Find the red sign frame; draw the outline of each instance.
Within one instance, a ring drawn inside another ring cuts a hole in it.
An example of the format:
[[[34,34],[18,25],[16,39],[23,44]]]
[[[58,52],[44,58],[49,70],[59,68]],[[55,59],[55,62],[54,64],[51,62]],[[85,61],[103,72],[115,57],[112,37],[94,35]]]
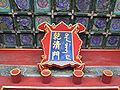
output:
[[[82,71],[84,67],[84,62],[83,64],[81,58],[83,57],[80,55],[81,47],[83,42],[82,41],[78,35],[78,33],[84,32],[85,28],[84,25],[83,25],[79,23],[78,23],[74,25],[70,24],[69,26],[67,25],[62,21],[61,23],[60,21],[60,23],[56,25],[54,24],[50,25],[49,23],[45,22],[44,22],[39,25],[38,26],[38,30],[46,32],[45,33],[45,34],[42,40],[41,39],[42,46],[43,44],[43,49],[44,55],[42,55],[42,59],[40,63],[38,65],[40,72],[42,72],[41,75],[44,76],[48,75],[48,73],[50,76],[51,72],[51,70],[50,72],[49,67],[54,66],[61,68],[63,68],[69,66],[73,67],[75,72],[77,70],[78,70]],[[73,50],[74,56],[73,61],[67,62],[69,61],[63,61],[65,62],[61,61],[61,63],[59,60],[59,63],[50,61],[49,59],[50,43],[51,34],[52,30],[54,32],[68,32],[72,33],[73,44],[72,48],[73,46]],[[44,72],[41,71],[48,71],[43,73]],[[47,72],[49,71],[49,73]]]

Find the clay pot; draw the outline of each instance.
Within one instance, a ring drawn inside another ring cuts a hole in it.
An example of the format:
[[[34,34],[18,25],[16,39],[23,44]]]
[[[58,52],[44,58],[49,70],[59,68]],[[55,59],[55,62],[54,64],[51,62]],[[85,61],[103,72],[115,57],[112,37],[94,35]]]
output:
[[[19,68],[15,68],[10,71],[11,79],[13,83],[19,83],[21,80],[21,72]]]

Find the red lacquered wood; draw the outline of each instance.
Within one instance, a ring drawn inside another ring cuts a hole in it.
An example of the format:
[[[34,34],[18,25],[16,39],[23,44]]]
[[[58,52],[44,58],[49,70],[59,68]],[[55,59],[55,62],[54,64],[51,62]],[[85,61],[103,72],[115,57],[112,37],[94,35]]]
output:
[[[15,68],[10,71],[11,79],[13,83],[19,83],[21,80],[21,73],[20,69],[16,68]]]
[[[51,71],[47,69],[46,69],[42,71],[41,72],[41,77],[42,83],[47,84],[51,82],[51,77],[52,79],[51,75]]]
[[[102,80],[98,78],[90,78],[86,77],[82,78],[82,83],[80,84],[74,84],[71,79],[70,77],[52,77],[52,79],[51,83],[47,84],[45,84],[42,82],[41,81],[41,77],[22,77],[22,81],[21,82],[16,84],[17,83],[12,83],[11,81],[11,77],[7,76],[0,76],[0,86],[31,86],[46,87],[104,87],[109,86],[107,87],[111,86],[110,87],[114,86],[112,87],[116,86],[120,86],[120,77],[114,77],[112,78],[112,82],[110,84],[106,84],[100,81]]]
[[[119,61],[120,57],[120,49],[83,49],[81,52],[82,57],[83,55],[83,59],[82,59],[86,66],[119,66],[120,64],[120,59]]]
[[[40,59],[41,55],[43,55],[42,49],[0,49],[0,64],[21,65],[35,65],[40,62],[41,58]],[[81,52],[82,57],[82,61],[84,62],[86,66],[119,66],[120,64],[120,50],[110,49],[82,49]]]
[[[103,71],[102,82],[107,84],[111,83],[113,75],[113,72],[110,70],[105,70]]]
[[[9,85],[15,86],[13,85],[24,86],[41,86],[45,87],[50,86],[59,86],[68,87],[73,86],[71,87],[81,86],[91,86],[89,87],[96,86],[104,87],[109,86],[120,86],[120,77],[113,76],[112,78],[112,82],[110,84],[106,84],[102,82],[100,78],[97,77],[93,78],[82,78],[82,83],[80,85],[74,84],[71,80],[71,78],[60,77],[54,78],[53,76],[52,82],[48,84],[46,84],[42,83],[40,77],[21,77],[23,78],[22,82],[21,82],[17,84],[12,83],[9,76],[0,76],[0,86],[7,85],[11,86]],[[40,60],[41,58],[39,57],[43,54],[42,49],[0,49],[0,64],[17,65],[36,65]],[[82,59],[86,66],[119,66],[120,64],[120,50],[110,49],[83,49],[81,50],[81,54],[83,58],[84,59]]]
[[[73,75],[72,82],[76,84],[80,84],[82,80],[83,75],[84,75],[83,71],[78,70],[74,70],[76,71],[73,71]]]

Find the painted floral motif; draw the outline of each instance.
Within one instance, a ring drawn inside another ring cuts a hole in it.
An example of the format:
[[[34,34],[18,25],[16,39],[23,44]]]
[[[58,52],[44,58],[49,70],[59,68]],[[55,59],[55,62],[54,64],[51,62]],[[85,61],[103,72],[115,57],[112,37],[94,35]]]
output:
[[[14,0],[18,8],[18,9],[23,10],[29,9],[29,1],[27,0]]]
[[[111,31],[115,31],[113,32],[120,31],[120,19],[114,19],[111,21],[110,30]]]
[[[15,34],[5,34],[4,37],[4,43],[7,45],[15,45],[16,43],[16,38]]]
[[[0,3],[0,7],[4,8],[8,8],[8,5],[7,7],[8,1],[6,0],[1,0]]]
[[[110,4],[110,0],[97,0],[96,9],[98,12],[108,11],[109,9]]]
[[[105,28],[106,26],[106,20],[98,19],[100,20],[96,20],[95,25],[97,28]]]
[[[91,45],[94,46],[102,45],[102,41],[103,37],[101,36],[99,36],[95,35],[97,36],[92,36],[91,39]]]
[[[0,30],[13,30],[13,22],[11,17],[7,16],[0,16]]]
[[[76,0],[76,6],[79,11],[88,11],[89,10],[90,0]]]
[[[35,11],[38,12],[50,12],[51,8],[51,0],[35,0]]]
[[[36,25],[36,30],[37,28],[37,26],[45,21],[51,23],[51,18],[48,16],[37,16],[35,19],[36,24],[35,22]]]
[[[56,0],[56,10],[59,11],[68,11],[70,8],[70,1],[68,0]]]
[[[28,30],[32,29],[32,22],[30,17],[24,16],[19,16],[21,17],[17,17],[17,24],[18,30]]]
[[[46,0],[37,0],[37,3],[40,8],[44,8],[48,5],[48,1]]]
[[[119,40],[119,36],[109,36],[107,39],[107,46],[117,46]]]
[[[9,0],[0,0],[0,12],[10,12],[10,5]]]
[[[20,39],[21,45],[25,46],[24,45],[26,46],[27,45],[32,45],[33,43],[33,38],[32,34],[20,34]]]
[[[94,18],[94,22],[93,29],[92,30],[96,32],[98,32],[105,31],[107,22],[107,19],[105,18]]]

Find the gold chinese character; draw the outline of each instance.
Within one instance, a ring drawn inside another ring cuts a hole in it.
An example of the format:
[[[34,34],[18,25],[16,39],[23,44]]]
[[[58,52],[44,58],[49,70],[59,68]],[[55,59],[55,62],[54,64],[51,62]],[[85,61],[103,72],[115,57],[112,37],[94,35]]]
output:
[[[60,47],[60,41],[54,41],[53,43],[53,47],[54,49],[58,49],[59,51]]]
[[[61,60],[60,59],[59,55],[60,57],[60,52],[58,51],[53,51],[52,54],[52,60],[54,60],[54,57],[57,56],[57,60]]]
[[[55,32],[54,34],[54,38],[52,39],[56,40],[60,40],[61,39],[60,34],[59,32]]]

